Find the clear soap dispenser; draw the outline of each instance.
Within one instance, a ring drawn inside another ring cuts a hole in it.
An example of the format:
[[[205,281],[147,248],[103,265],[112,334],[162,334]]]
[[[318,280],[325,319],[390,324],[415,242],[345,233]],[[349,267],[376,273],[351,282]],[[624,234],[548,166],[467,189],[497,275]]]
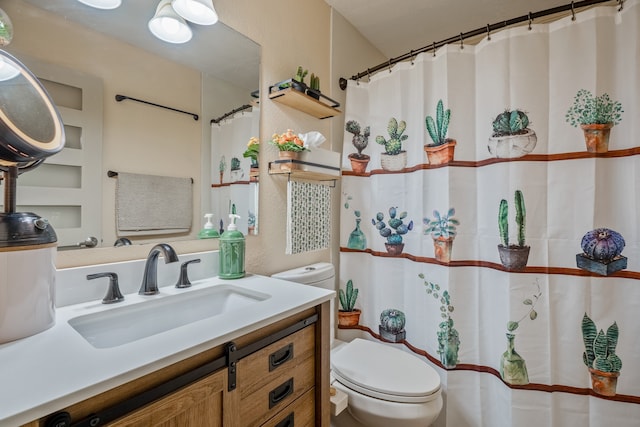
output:
[[[203,229],[199,233],[198,238],[201,239],[216,238],[220,237],[219,232],[215,229],[214,225],[211,220],[213,216],[210,212],[204,215],[206,222]]]
[[[241,232],[237,230],[236,220],[241,217],[235,213],[235,205],[233,205],[231,214],[229,214],[230,223],[227,230],[221,234],[219,244],[219,277],[223,279],[235,279],[245,277],[244,257],[245,259],[245,237]]]

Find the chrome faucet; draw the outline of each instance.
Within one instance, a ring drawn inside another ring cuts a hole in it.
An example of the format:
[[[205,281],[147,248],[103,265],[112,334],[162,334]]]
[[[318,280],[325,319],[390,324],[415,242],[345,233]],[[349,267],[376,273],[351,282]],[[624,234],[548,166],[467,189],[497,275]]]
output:
[[[157,271],[158,255],[162,252],[166,263],[175,262],[179,260],[175,250],[170,245],[163,243],[154,246],[150,251],[147,258],[141,288],[140,286],[139,294],[144,295],[153,295],[159,293],[157,278]]]

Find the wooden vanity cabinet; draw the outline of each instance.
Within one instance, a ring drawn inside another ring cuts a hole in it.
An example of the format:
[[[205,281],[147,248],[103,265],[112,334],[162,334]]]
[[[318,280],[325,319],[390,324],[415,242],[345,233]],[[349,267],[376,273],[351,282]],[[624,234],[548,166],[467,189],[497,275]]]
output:
[[[271,336],[277,337],[295,325],[306,324],[306,320],[317,314],[317,320],[239,359],[235,365],[227,365],[151,402],[144,406],[134,409],[114,421],[95,424],[113,427],[135,426],[190,427],[246,427],[255,426],[284,427],[329,427],[329,303],[327,302],[233,340],[233,345],[240,349],[249,349]],[[216,347],[56,412],[67,412],[73,421],[65,426],[75,426],[79,421],[88,419],[94,414],[105,413],[111,408],[132,400],[144,393],[208,366],[223,358],[229,359],[227,346]],[[27,424],[22,427],[46,427],[49,416]],[[229,374],[235,368],[235,376]]]

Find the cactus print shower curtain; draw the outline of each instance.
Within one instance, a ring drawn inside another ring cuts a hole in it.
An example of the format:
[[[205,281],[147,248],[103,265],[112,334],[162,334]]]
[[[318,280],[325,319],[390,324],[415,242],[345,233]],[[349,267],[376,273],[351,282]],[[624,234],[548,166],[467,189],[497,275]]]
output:
[[[640,233],[638,227],[640,192],[640,0],[617,6],[595,7],[549,24],[535,24],[494,33],[476,45],[451,44],[372,76],[370,81],[348,82],[342,172],[340,286],[343,290],[349,280],[359,292],[355,305],[361,312],[358,326],[341,326],[337,337],[347,339],[357,336],[385,342],[418,355],[440,373],[446,402],[436,425],[452,427],[638,426],[640,422]]]

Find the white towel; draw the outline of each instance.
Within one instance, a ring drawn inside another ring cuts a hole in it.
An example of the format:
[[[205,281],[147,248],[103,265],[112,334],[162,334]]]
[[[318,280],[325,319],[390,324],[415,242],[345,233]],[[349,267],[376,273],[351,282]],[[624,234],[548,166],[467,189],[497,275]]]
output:
[[[287,201],[288,205],[286,254],[295,254],[328,248],[330,244],[331,218],[331,188],[326,185],[314,183],[300,182],[291,180],[288,184]]]
[[[191,178],[183,178],[125,173],[120,172],[117,177],[116,194],[116,218],[118,235],[140,235],[184,233],[190,231],[192,224],[193,198],[193,186]]]

